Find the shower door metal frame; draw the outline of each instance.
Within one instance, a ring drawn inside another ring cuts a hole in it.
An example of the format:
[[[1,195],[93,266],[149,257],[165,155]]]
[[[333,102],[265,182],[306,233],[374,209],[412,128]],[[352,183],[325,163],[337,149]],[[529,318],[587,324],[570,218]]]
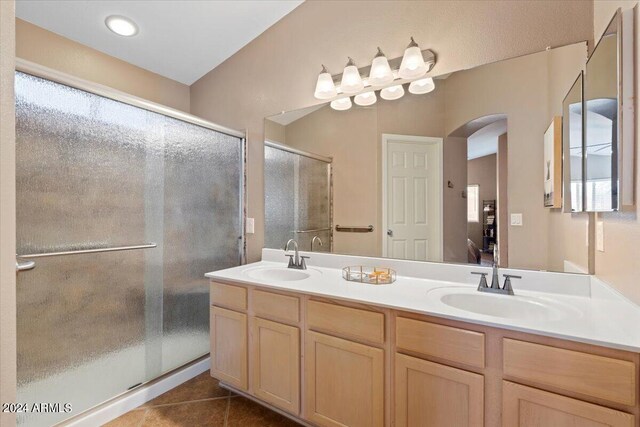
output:
[[[239,213],[240,233],[238,247],[239,265],[246,264],[246,183],[247,145],[246,131],[240,131],[225,127],[173,108],[131,95],[104,85],[79,78],[26,60],[16,57],[15,70],[21,72],[113,100],[189,123],[240,139],[240,154],[241,160]],[[143,248],[147,245],[136,245],[136,249]],[[25,254],[25,258],[33,257]]]
[[[328,167],[327,172],[327,177],[329,204],[329,226],[328,228],[330,239],[329,253],[333,252],[333,191],[333,157],[329,157],[294,148],[286,145],[265,139],[264,146],[276,149],[320,161],[327,163]],[[294,233],[308,233],[318,231],[322,231],[325,229],[318,229],[316,230],[294,230]]]

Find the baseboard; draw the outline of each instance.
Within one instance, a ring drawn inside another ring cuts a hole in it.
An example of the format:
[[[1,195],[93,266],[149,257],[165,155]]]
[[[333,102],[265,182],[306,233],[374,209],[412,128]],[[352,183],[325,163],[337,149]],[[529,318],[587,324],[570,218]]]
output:
[[[104,424],[126,413],[210,369],[210,356],[205,356],[149,382],[82,413],[57,425],[60,427],[92,427]]]

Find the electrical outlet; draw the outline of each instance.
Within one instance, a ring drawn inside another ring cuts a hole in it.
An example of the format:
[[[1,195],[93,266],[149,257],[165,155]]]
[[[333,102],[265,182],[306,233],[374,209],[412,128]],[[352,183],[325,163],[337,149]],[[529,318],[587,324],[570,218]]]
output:
[[[604,222],[601,220],[597,221],[596,222],[596,233],[595,237],[596,243],[596,249],[601,252],[604,252]]]
[[[246,227],[245,225],[246,233],[249,234],[254,234],[255,232],[255,222],[254,218],[246,218]]]
[[[523,224],[523,214],[521,213],[512,213],[511,216],[511,221],[510,219],[511,226],[522,226]]]

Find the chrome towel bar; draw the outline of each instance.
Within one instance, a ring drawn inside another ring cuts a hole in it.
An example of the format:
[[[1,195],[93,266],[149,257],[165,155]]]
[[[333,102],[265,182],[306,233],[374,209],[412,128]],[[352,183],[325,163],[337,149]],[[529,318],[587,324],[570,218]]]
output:
[[[335,227],[335,231],[340,232],[351,232],[360,233],[373,232],[374,228],[372,225],[366,226],[344,226],[336,225]]]
[[[17,255],[18,258],[38,258],[69,255],[84,254],[95,253],[110,252],[130,250],[154,248],[158,245],[154,243],[147,243],[145,244],[122,246],[106,247],[102,248],[84,249],[65,251],[53,252],[37,253],[31,254]]]

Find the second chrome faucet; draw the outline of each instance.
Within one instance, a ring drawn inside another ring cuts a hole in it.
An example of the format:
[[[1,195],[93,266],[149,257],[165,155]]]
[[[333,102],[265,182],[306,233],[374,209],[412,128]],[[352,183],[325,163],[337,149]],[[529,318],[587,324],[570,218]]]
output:
[[[284,247],[285,255],[289,257],[288,268],[294,269],[305,270],[307,269],[305,260],[309,258],[308,256],[299,256],[298,246],[297,242],[293,239],[289,239]],[[294,255],[285,254],[288,250],[291,243],[293,243],[294,247]]]

